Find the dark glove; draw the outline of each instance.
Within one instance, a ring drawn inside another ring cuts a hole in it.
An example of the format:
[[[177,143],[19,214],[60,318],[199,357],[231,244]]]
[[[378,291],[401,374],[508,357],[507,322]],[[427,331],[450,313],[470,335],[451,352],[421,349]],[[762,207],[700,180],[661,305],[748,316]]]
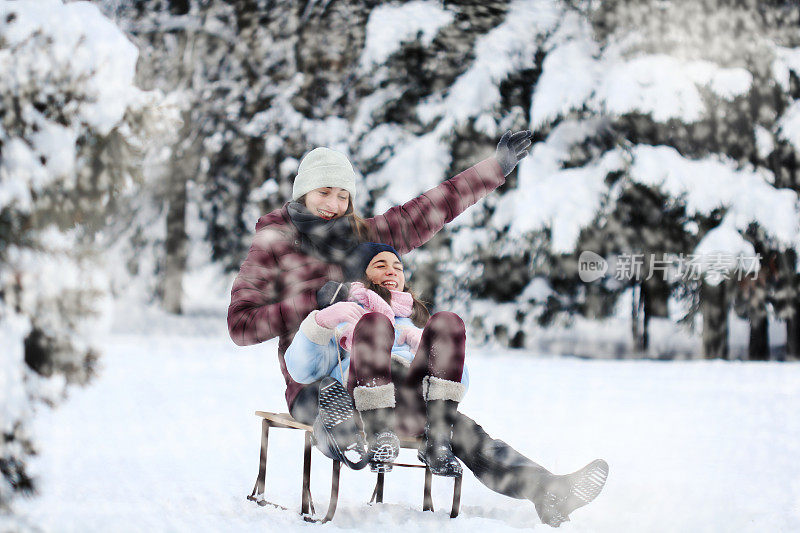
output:
[[[328,281],[324,286],[317,291],[317,308],[321,310],[335,303],[346,301],[349,295],[349,284],[333,281]]]
[[[501,167],[504,176],[508,176],[513,170],[519,161],[529,154],[527,150],[531,143],[532,132],[528,130],[519,131],[512,134],[509,129],[501,138],[497,146],[496,154],[496,158]]]

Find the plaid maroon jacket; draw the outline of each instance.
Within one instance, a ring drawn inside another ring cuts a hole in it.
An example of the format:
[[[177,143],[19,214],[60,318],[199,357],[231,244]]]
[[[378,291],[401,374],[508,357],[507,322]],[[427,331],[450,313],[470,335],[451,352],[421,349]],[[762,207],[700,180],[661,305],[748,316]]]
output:
[[[259,218],[251,247],[233,284],[227,319],[230,337],[238,346],[255,345],[279,335],[278,355],[281,369],[287,384],[286,398],[289,408],[303,385],[292,380],[285,365],[284,354],[303,320],[316,306],[316,293],[328,280],[343,281],[342,267],[306,254],[299,248],[299,232],[291,222],[285,205]],[[368,230],[368,241],[390,244],[402,255],[430,240],[443,226],[504,182],[505,178],[495,158],[491,157],[469,168],[443,183],[402,205],[393,207],[384,214],[365,220]]]

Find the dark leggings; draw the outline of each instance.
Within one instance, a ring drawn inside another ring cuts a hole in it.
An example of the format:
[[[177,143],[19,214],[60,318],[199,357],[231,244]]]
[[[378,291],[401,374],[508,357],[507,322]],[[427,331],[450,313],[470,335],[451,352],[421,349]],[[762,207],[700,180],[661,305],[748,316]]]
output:
[[[459,412],[453,428],[452,447],[455,454],[476,477],[481,482],[495,492],[518,499],[532,499],[544,480],[551,476],[550,472],[526,457],[501,440],[492,438],[482,427],[470,418]],[[319,381],[305,387],[298,393],[290,410],[293,417],[303,423],[312,425],[318,412]],[[394,379],[402,378],[404,367],[392,362],[392,375]]]
[[[466,336],[464,324],[458,315],[450,312],[438,312],[429,319],[422,332],[420,343],[416,354],[411,362],[405,381],[412,388],[420,387],[425,376],[429,375],[452,381],[460,381],[463,372],[465,341]],[[348,374],[348,390],[351,394],[355,386],[371,386],[388,384],[392,379],[390,366],[391,352],[395,339],[395,330],[388,318],[380,313],[372,312],[364,314],[354,328],[353,343]]]
[[[549,471],[535,463],[501,440],[492,438],[482,427],[469,417],[460,412],[453,427],[453,435],[452,444],[453,452],[475,476],[482,483],[494,491],[515,498],[533,498],[542,481],[551,475]],[[319,396],[319,382],[304,387],[297,395],[290,411],[293,417],[305,424],[313,425],[318,411],[317,400]]]
[[[354,329],[353,342],[347,379],[348,391],[352,397],[355,388],[377,386],[395,383],[396,419],[395,430],[401,435],[414,436],[422,434],[426,421],[426,409],[423,397],[423,380],[427,375],[445,380],[459,382],[463,373],[465,353],[465,327],[459,316],[450,312],[438,312],[429,319],[422,331],[420,343],[413,359],[407,367],[391,357],[391,352],[395,339],[395,329],[387,317],[379,313],[371,312],[362,316]]]

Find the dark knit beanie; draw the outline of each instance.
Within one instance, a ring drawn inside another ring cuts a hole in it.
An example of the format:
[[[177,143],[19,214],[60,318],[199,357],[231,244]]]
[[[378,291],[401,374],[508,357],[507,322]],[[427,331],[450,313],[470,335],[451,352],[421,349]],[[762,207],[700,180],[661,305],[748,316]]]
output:
[[[360,280],[364,278],[366,269],[373,258],[379,253],[386,251],[393,253],[402,262],[400,255],[392,246],[382,243],[366,242],[360,244],[353,249],[346,261],[345,275],[346,281]]]

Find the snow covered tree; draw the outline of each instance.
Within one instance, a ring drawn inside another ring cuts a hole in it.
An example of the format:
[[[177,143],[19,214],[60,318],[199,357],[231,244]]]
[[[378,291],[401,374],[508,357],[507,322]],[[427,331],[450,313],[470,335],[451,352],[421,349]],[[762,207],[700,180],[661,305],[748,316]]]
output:
[[[707,252],[738,253],[741,249],[782,254],[798,245],[792,234],[796,226],[797,209],[788,190],[798,191],[795,179],[775,179],[787,171],[768,161],[771,148],[780,136],[780,116],[793,97],[789,88],[789,75],[783,58],[790,53],[784,46],[797,46],[798,33],[790,24],[799,17],[797,5],[787,2],[730,2],[721,0],[702,2],[641,3],[607,2],[590,14],[596,34],[607,43],[629,41],[623,53],[628,57],[668,57],[682,62],[691,77],[691,69],[697,73],[699,113],[656,117],[665,107],[647,112],[647,103],[623,115],[614,127],[625,139],[642,144],[674,146],[684,158],[709,160],[709,155],[732,160],[738,169],[751,169],[775,187],[764,187],[760,179],[748,183],[740,194],[756,199],[762,209],[746,206],[729,192],[738,182],[733,176],[718,185],[729,191],[720,192],[718,205],[709,205],[708,214],[694,213],[690,229],[698,225],[703,242],[693,243]],[[769,358],[769,346],[765,326],[767,301],[762,290],[740,290],[752,286],[749,280],[712,289],[706,275],[700,291],[714,301],[711,305],[704,299],[705,354],[727,356],[727,310],[734,293],[748,301],[743,310],[751,325],[750,358]],[[729,231],[726,239],[718,239],[735,216],[737,233]],[[764,208],[774,205],[783,219],[775,219],[776,212]],[[687,195],[697,195],[698,187],[693,191],[677,187]],[[708,331],[711,324],[719,324],[719,333]],[[719,320],[706,317],[707,313],[719,315]],[[716,239],[715,249],[704,246]]]
[[[245,1],[96,0],[146,52],[139,66],[139,83],[171,93],[184,108],[184,126],[171,147],[171,164],[161,170],[171,185],[153,193],[167,207],[143,222],[163,226],[162,231],[140,230],[161,252],[143,255],[161,279],[158,290],[167,309],[180,311],[183,271],[211,262],[231,272],[239,266],[257,216],[286,202],[300,156],[321,144],[345,151],[363,177],[357,208],[368,216],[407,199],[491,153],[497,138],[507,129],[529,127],[536,132],[533,152],[501,189],[463,215],[409,259],[424,298],[465,314],[476,336],[521,347],[538,326],[579,316],[598,319],[614,314],[623,300],[629,300],[634,351],[650,352],[650,318],[674,316],[674,307],[683,307],[683,322],[693,324],[698,313],[719,315],[718,332],[709,318],[707,354],[726,355],[728,307],[751,320],[756,357],[765,357],[764,320],[771,306],[787,324],[789,354],[800,344],[797,318],[797,270],[788,258],[797,243],[790,237],[796,189],[792,118],[798,83],[794,68],[796,6],[787,2],[683,1],[601,2],[530,0],[465,3],[419,0],[406,3]],[[703,265],[703,284],[664,279],[650,268],[665,254],[774,255],[775,272],[764,275],[763,294],[745,282],[702,288],[744,271]],[[634,253],[644,256],[641,278],[583,283],[576,276],[576,262],[584,249],[612,258]],[[759,198],[760,210],[743,198]]]
[[[182,311],[183,282],[190,246],[187,224],[187,204],[191,183],[202,183],[204,157],[203,142],[215,132],[208,128],[208,107],[224,109],[226,102],[217,100],[210,92],[214,84],[234,85],[237,80],[215,79],[208,71],[216,65],[223,69],[234,42],[234,33],[225,25],[233,9],[225,2],[183,2],[163,1],[122,3],[107,1],[97,3],[130,37],[143,52],[137,67],[136,79],[139,86],[163,91],[168,99],[181,113],[180,123],[166,146],[162,157],[147,163],[147,171],[153,178],[148,197],[140,208],[149,212],[149,216],[140,219],[127,233],[135,230],[138,244],[125,250],[139,277],[148,278],[152,297],[157,296],[166,310],[177,313]]]
[[[187,239],[190,253],[200,245],[211,244],[210,259],[233,271],[240,265],[257,215],[284,204],[300,157],[316,145],[330,146],[349,153],[357,169],[365,173],[380,167],[395,139],[386,136],[393,131],[403,140],[422,129],[419,119],[408,112],[414,105],[463,71],[476,37],[501,21],[505,6],[502,1],[486,7],[456,4],[451,12],[432,2],[413,2],[406,6],[377,7],[379,3],[354,1],[296,4],[291,2],[141,1],[129,4],[105,0],[97,2],[144,51],[137,74],[140,85],[178,95],[185,108],[184,129],[177,139],[168,176],[175,185],[164,224],[167,253],[156,259],[163,282],[163,301],[168,309],[179,312],[180,272],[186,264]],[[203,234],[190,239],[182,222],[181,200],[198,216],[186,224],[205,227]],[[363,194],[362,212],[372,211],[375,196]],[[427,172],[447,172],[441,161]],[[419,44],[429,45],[434,37],[441,38],[429,50]],[[378,181],[365,189],[384,188]],[[184,182],[188,183],[191,198],[186,198]],[[482,149],[490,154],[491,142]],[[394,97],[406,92],[406,100]],[[454,146],[462,139],[449,140]]]
[[[139,234],[146,236],[141,244],[150,250],[140,275],[158,278],[154,289],[168,311],[181,313],[185,270],[216,264],[230,271],[236,269],[249,244],[250,233],[259,211],[280,205],[290,189],[293,159],[308,150],[297,121],[306,120],[288,101],[302,102],[297,56],[298,29],[302,18],[310,16],[291,2],[269,2],[258,0],[233,3],[222,1],[179,1],[143,0],[131,4],[104,0],[97,2],[144,51],[137,70],[137,83],[146,88],[159,88],[182,109],[183,126],[168,147],[170,165],[150,169],[164,177],[169,185],[152,190],[153,198],[160,199],[165,208],[149,219],[142,219]],[[328,133],[318,127],[324,137],[318,143],[330,142]],[[320,50],[329,55],[334,52],[322,46]],[[331,77],[329,72],[320,70],[318,75]],[[318,87],[310,82],[305,90]],[[280,187],[282,195],[273,194]]]
[[[108,303],[108,280],[102,260],[99,233],[116,209],[119,192],[131,188],[137,175],[126,154],[140,151],[154,95],[141,92],[132,85],[137,49],[91,3],[64,4],[59,0],[0,2],[0,130],[0,338],[4,347],[0,354],[0,510],[8,510],[13,493],[34,491],[34,482],[26,471],[25,458],[36,451],[26,428],[36,402],[54,404],[65,396],[67,384],[84,384],[91,379],[99,353],[92,338],[102,323]]]
[[[781,136],[781,113],[793,96],[789,90],[791,49],[797,36],[785,19],[795,16],[792,3],[721,2],[570,2],[541,37],[544,41],[538,61],[528,67],[541,72],[534,81],[529,111],[531,128],[538,131],[541,142],[533,147],[532,156],[521,163],[516,182],[497,204],[489,222],[497,236],[484,240],[487,257],[515,257],[516,249],[541,240],[546,248],[529,270],[530,286],[520,291],[506,313],[493,313],[494,326],[510,324],[521,333],[529,319],[552,320],[553,309],[599,316],[612,308],[615,296],[635,290],[631,308],[635,344],[639,350],[646,350],[648,316],[666,316],[669,294],[695,295],[701,285],[645,282],[653,254],[727,255],[732,261],[720,270],[709,264],[696,265],[703,273],[703,284],[712,287],[736,272],[736,257],[752,256],[757,251],[786,251],[797,247],[797,189],[787,182],[774,179],[780,170],[766,163],[773,143]],[[642,277],[621,285],[607,279],[586,285],[575,277],[575,261],[583,249],[612,254],[643,253]],[[712,304],[710,288],[701,291],[720,317],[718,332],[707,331],[706,354],[727,355],[726,321],[733,285],[727,282]],[[752,324],[759,326],[765,300],[750,306]],[[495,302],[482,303],[474,314],[485,315]],[[713,320],[705,320],[706,329],[711,331]]]

